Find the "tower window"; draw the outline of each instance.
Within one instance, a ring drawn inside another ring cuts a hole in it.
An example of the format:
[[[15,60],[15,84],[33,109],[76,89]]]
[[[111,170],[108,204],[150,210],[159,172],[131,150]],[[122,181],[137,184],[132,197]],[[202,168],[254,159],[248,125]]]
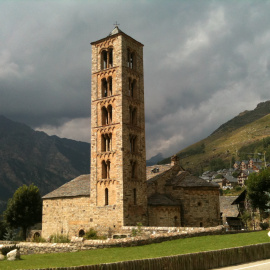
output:
[[[129,136],[130,144],[130,152],[132,153],[136,152],[137,149],[136,148],[137,136],[133,135],[131,135]]]
[[[107,97],[108,95],[108,84],[105,78],[103,79],[102,80],[101,86],[102,85],[101,87],[102,89],[101,88],[102,92],[102,97]]]
[[[109,48],[108,50],[103,50],[101,53],[101,70],[103,70],[109,68],[113,66],[113,48]]]
[[[107,51],[103,50],[105,51],[102,51],[101,56],[101,68],[102,70],[107,68]]]
[[[110,179],[110,162],[108,159],[105,163],[104,159],[102,162],[102,179]]]
[[[134,56],[136,56],[135,52],[131,52],[129,48],[127,51],[127,66],[132,69],[136,68],[135,67],[135,61],[136,57]]]
[[[131,178],[136,178],[137,176],[137,165],[136,161],[132,161],[130,162],[131,164]]]
[[[134,188],[133,191],[133,201],[134,205],[137,205],[137,195],[136,188]]]
[[[109,205],[109,193],[108,188],[105,188],[105,205]]]
[[[113,50],[111,47],[108,52],[109,58],[109,67],[112,67],[113,65]]]
[[[103,152],[112,151],[112,134],[110,133],[108,134],[102,134],[101,137],[101,151]]]
[[[107,125],[112,123],[112,106],[110,105],[106,108],[107,107],[102,107],[101,112],[102,110],[101,117],[101,124],[103,125]]]
[[[133,81],[130,77],[129,80],[129,84],[128,95],[134,98],[137,96],[135,96],[136,94],[136,82],[135,78]]]
[[[108,95],[110,96],[113,94],[112,87],[112,77],[109,77],[108,80],[108,87],[109,85],[108,90],[109,90],[108,93],[109,91]]]
[[[130,106],[129,108],[130,122],[131,125],[136,125],[137,123],[137,109],[134,107]]]
[[[113,91],[113,86],[112,77],[108,77],[108,79],[104,78],[102,79],[101,84],[101,91],[102,97],[107,97],[112,95]]]

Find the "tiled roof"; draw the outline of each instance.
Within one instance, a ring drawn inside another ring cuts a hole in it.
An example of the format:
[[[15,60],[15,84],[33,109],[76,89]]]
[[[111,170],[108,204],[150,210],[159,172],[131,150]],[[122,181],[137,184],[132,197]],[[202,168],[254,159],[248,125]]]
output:
[[[148,205],[157,206],[176,206],[180,204],[175,201],[175,200],[168,195],[164,194],[154,193],[156,194],[154,194],[148,198]]]
[[[222,214],[223,218],[228,217],[236,217],[240,214],[239,213],[237,205],[232,205],[233,201],[239,196],[221,196],[219,197],[220,205],[220,212],[224,213]]]
[[[43,195],[43,199],[53,198],[66,197],[85,196],[90,196],[90,174],[86,174],[88,175],[81,175],[78,177],[72,180],[61,186],[57,189],[51,192],[44,196]]]

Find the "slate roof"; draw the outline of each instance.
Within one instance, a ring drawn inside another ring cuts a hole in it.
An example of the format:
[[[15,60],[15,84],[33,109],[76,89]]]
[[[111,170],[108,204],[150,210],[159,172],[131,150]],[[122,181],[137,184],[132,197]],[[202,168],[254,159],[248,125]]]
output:
[[[215,188],[219,188],[219,186],[217,183],[207,182],[207,181],[196,176],[190,174],[186,171],[179,171],[177,175],[167,181],[167,185],[171,185],[175,187],[204,187]]]
[[[87,175],[81,175],[78,177],[70,181],[51,192],[42,197],[44,199],[54,198],[65,197],[87,196],[90,196],[90,174],[85,174]]]
[[[223,218],[228,217],[237,217],[239,214],[238,208],[236,204],[232,205],[232,203],[239,197],[237,196],[221,196],[219,197],[220,205],[220,212],[224,213],[222,214]]]
[[[148,205],[157,206],[176,206],[181,204],[177,203],[173,198],[172,199],[169,195],[156,193],[154,194],[148,198]]]
[[[118,26],[114,26],[116,27],[110,32],[109,36],[111,36],[119,33],[123,33],[119,28]]]

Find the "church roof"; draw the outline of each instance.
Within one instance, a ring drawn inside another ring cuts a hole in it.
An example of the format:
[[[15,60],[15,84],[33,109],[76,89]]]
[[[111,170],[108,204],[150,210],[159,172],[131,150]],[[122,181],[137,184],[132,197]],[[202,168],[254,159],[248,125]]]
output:
[[[110,32],[109,36],[111,36],[119,33],[123,33],[119,28],[118,26],[114,26],[116,27]]]
[[[175,201],[175,200],[168,195],[164,194],[154,193],[156,194],[151,195],[148,199],[148,205],[157,206],[176,206],[180,204]]]
[[[122,35],[133,40],[134,41],[138,44],[142,46],[143,46],[143,44],[139,42],[130,36],[125,33],[121,30],[120,30],[118,26],[116,25],[112,31],[111,31],[107,37],[101,39],[90,43],[92,45],[102,42],[111,37],[115,35]]]
[[[167,181],[167,185],[171,185],[175,187],[204,187],[215,188],[219,188],[219,186],[217,183],[207,182],[207,181],[196,176],[190,174],[186,171],[179,171],[177,175]]]
[[[42,197],[44,198],[42,199],[47,199],[65,197],[87,196],[90,196],[90,174],[85,174],[87,175],[81,175],[78,177],[70,181],[51,192]]]

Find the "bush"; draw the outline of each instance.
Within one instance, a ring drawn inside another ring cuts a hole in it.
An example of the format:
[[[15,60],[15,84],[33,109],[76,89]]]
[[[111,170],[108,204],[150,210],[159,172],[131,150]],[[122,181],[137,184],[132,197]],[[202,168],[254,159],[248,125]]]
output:
[[[101,236],[99,236],[97,231],[95,229],[91,228],[87,231],[86,232],[84,236],[84,238],[90,240],[90,239],[94,240],[101,239],[102,241],[102,239],[104,240],[108,238],[105,235]]]
[[[32,240],[32,242],[41,243],[47,242],[46,241],[46,240],[40,236],[35,236]]]
[[[70,240],[68,235],[60,234],[54,234],[50,236],[50,242],[55,243],[69,243],[70,241]]]
[[[261,222],[260,225],[261,229],[264,230],[268,229],[269,227],[269,226],[268,222]]]
[[[6,254],[15,249],[19,249],[20,248],[16,247],[16,245],[11,245],[13,246],[5,246],[0,249],[1,253],[5,256],[6,256]]]

